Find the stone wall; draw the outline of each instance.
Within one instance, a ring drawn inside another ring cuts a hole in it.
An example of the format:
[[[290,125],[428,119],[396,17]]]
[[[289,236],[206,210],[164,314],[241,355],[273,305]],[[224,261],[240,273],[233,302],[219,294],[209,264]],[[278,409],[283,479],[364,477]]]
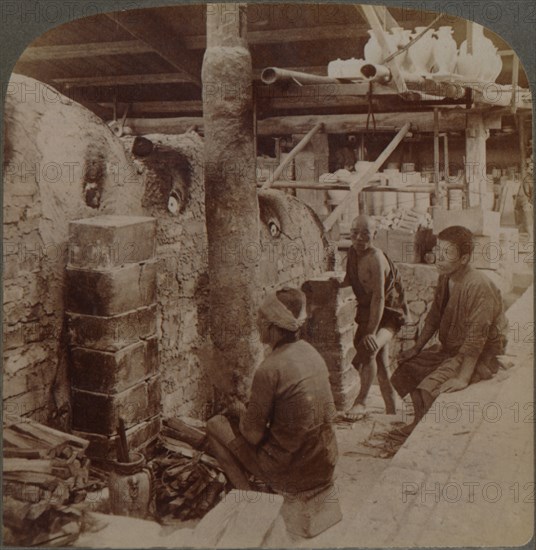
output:
[[[37,81],[14,75],[11,83],[21,92],[8,94],[6,104],[4,187],[4,366],[3,393],[5,414],[26,415],[67,430],[70,425],[70,383],[67,366],[71,362],[64,302],[65,268],[69,260],[68,225],[71,221],[111,214],[156,218],[156,333],[158,340],[162,403],[163,415],[187,414],[202,417],[209,413],[216,398],[214,371],[218,366],[206,359],[210,348],[206,233],[204,203],[203,141],[194,131],[180,136],[148,136],[154,145],[146,150],[135,148],[137,158],[131,153],[134,137],[118,139],[98,117]],[[297,286],[328,269],[332,260],[317,217],[303,202],[279,191],[259,193],[261,220],[260,237],[245,254],[261,254],[259,299],[267,291],[287,284]],[[119,254],[126,254],[140,243],[125,243]],[[134,334],[136,327],[128,325],[119,329]],[[173,212],[168,207],[171,194],[176,200]],[[37,90],[37,95],[26,94],[24,90]]]
[[[143,182],[117,139],[98,117],[38,81],[13,74],[10,85],[14,93],[6,95],[3,188],[3,246],[4,302],[3,306],[4,366],[3,388],[4,410],[6,414],[29,416],[44,422],[50,421],[67,428],[69,421],[69,384],[67,374],[68,353],[66,327],[64,323],[63,290],[64,271],[68,258],[68,221],[111,213],[137,215],[142,213]]]
[[[135,159],[136,166],[146,186],[143,199],[144,213],[157,219],[156,251],[157,291],[157,332],[159,347],[159,368],[162,384],[162,411],[164,416],[184,414],[203,417],[206,402],[210,403],[214,397],[212,385],[200,351],[210,346],[208,295],[208,279],[207,238],[205,226],[203,165],[203,141],[194,131],[178,136],[156,134],[145,136],[153,145],[151,153]],[[169,197],[172,192],[179,202],[174,213],[168,209]],[[126,137],[122,139],[125,150],[131,151],[134,141],[133,137]]]

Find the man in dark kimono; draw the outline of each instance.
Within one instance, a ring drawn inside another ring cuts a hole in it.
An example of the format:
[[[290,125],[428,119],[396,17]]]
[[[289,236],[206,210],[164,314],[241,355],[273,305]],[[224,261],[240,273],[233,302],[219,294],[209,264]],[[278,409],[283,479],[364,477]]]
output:
[[[452,226],[439,233],[436,251],[436,266],[440,275],[433,302],[421,332],[412,348],[401,353],[398,360],[399,366],[391,378],[391,383],[401,397],[411,394],[415,415],[413,422],[400,431],[408,436],[440,393],[462,390],[471,382],[489,378],[499,370],[497,355],[503,354],[506,343],[507,324],[500,292],[488,277],[480,271],[471,267],[470,260],[474,248],[472,232],[461,226]],[[439,344],[426,349],[422,349],[437,332]]]
[[[261,342],[270,345],[272,351],[255,371],[248,405],[239,407],[239,423],[235,424],[222,414],[214,417],[207,422],[207,431],[211,448],[231,482],[238,489],[251,489],[249,474],[265,482],[276,492],[295,493],[328,486],[331,482],[337,458],[337,445],[333,428],[334,406],[327,367],[322,357],[310,344],[299,338],[299,330],[306,320],[305,296],[300,290],[288,288],[268,296],[260,307],[258,321]]]
[[[348,251],[346,276],[341,286],[351,285],[358,303],[356,321],[358,326],[354,339],[356,354],[353,360],[353,364],[360,374],[361,385],[359,393],[352,408],[344,415],[345,419],[352,421],[360,420],[366,413],[366,400],[376,373],[387,414],[395,414],[394,392],[389,381],[389,343],[406,321],[408,312],[400,276],[394,264],[382,251],[373,245],[373,240],[376,233],[376,225],[374,220],[368,216],[360,215],[353,220],[351,228],[352,245]]]

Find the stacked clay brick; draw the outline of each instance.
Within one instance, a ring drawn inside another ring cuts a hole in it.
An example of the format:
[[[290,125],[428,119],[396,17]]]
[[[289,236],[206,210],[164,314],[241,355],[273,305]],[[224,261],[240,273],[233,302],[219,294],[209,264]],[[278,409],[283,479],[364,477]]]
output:
[[[155,258],[156,220],[148,217],[102,216],[71,222],[69,229],[69,263],[66,270],[66,292],[65,299],[71,347],[72,424],[77,434],[91,441],[87,453],[92,458],[107,460],[116,458],[117,430],[120,416],[124,421],[130,450],[142,448],[158,435],[160,424],[160,383],[158,371],[158,347],[156,333],[156,262]]]
[[[337,410],[346,410],[353,404],[359,387],[357,373],[351,362],[355,354],[353,346],[353,340],[355,329],[356,300],[351,287],[340,288],[340,283],[344,277],[344,273],[336,272],[327,272],[320,276],[309,280],[302,286],[307,298],[308,322],[304,337],[318,350],[326,362],[329,372],[332,391]]]

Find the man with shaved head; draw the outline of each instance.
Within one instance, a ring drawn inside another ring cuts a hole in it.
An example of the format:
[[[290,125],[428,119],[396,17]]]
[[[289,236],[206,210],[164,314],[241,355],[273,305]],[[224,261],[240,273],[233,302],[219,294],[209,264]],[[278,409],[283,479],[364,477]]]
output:
[[[354,340],[356,354],[353,360],[353,364],[360,374],[361,387],[353,406],[345,415],[346,420],[357,421],[366,415],[366,400],[376,373],[387,414],[395,414],[396,410],[393,389],[389,380],[389,343],[404,324],[408,315],[403,289],[398,271],[390,259],[379,249],[372,244],[376,231],[375,219],[362,215],[353,220],[351,228],[352,247],[348,250],[346,276],[342,286],[352,286],[358,302],[356,321],[358,325]]]

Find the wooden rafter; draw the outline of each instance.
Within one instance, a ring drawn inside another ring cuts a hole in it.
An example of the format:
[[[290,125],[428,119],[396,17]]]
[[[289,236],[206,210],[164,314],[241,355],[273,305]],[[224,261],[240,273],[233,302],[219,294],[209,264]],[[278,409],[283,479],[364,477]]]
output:
[[[20,62],[30,62],[44,60],[79,58],[98,56],[141,54],[155,51],[153,47],[141,40],[124,40],[120,41],[99,42],[78,44],[43,46],[33,46],[26,49],[21,56]],[[368,29],[368,25],[326,25],[328,26],[300,27],[287,29],[261,30],[248,31],[247,36],[249,45],[268,45],[273,44],[351,38],[364,38]],[[206,35],[195,35],[181,37],[183,47],[188,50],[203,50],[206,46]],[[158,25],[157,37],[167,38],[170,42],[175,42],[175,37],[171,30],[164,36],[164,30]],[[419,21],[408,21],[404,24],[409,27],[419,25]],[[137,16],[137,21],[144,21],[147,16],[141,17]],[[300,71],[311,72],[302,67]],[[110,14],[114,16],[119,14]]]
[[[134,55],[154,52],[154,49],[147,44],[137,40],[127,40],[125,41],[101,42],[78,44],[42,46],[29,47],[23,52],[18,61],[23,63],[40,61],[95,57],[96,56],[123,55]]]
[[[163,84],[192,83],[191,78],[183,74],[177,73],[157,73],[155,74],[140,74],[122,75],[100,76],[75,77],[57,78],[51,79],[55,84],[62,85],[69,87],[88,87],[111,86],[118,86],[139,85],[143,84],[152,85]]]
[[[188,52],[182,41],[181,37],[176,35],[167,27],[165,23],[156,19],[153,15],[142,10],[130,10],[125,12],[117,12],[106,15],[112,20],[136,38],[149,46],[171,65],[191,78],[193,82],[200,86],[201,82],[200,74],[201,68],[197,62]]]
[[[365,132],[367,113],[356,115],[317,115],[274,117],[258,120],[257,127],[258,135],[272,136],[296,134],[305,134],[319,122],[323,122],[325,132],[329,134],[343,134]],[[152,133],[156,132],[178,134],[185,132],[189,127],[194,126],[203,131],[203,117],[174,117],[151,119],[127,118],[125,124],[136,134]],[[396,132],[406,123],[408,118],[407,113],[379,113],[375,115],[377,125],[376,132]],[[466,112],[458,110],[444,111],[440,121],[440,130],[460,131],[466,128]],[[412,126],[412,131],[425,132],[429,133],[433,132],[433,112],[420,112],[411,114]]]

